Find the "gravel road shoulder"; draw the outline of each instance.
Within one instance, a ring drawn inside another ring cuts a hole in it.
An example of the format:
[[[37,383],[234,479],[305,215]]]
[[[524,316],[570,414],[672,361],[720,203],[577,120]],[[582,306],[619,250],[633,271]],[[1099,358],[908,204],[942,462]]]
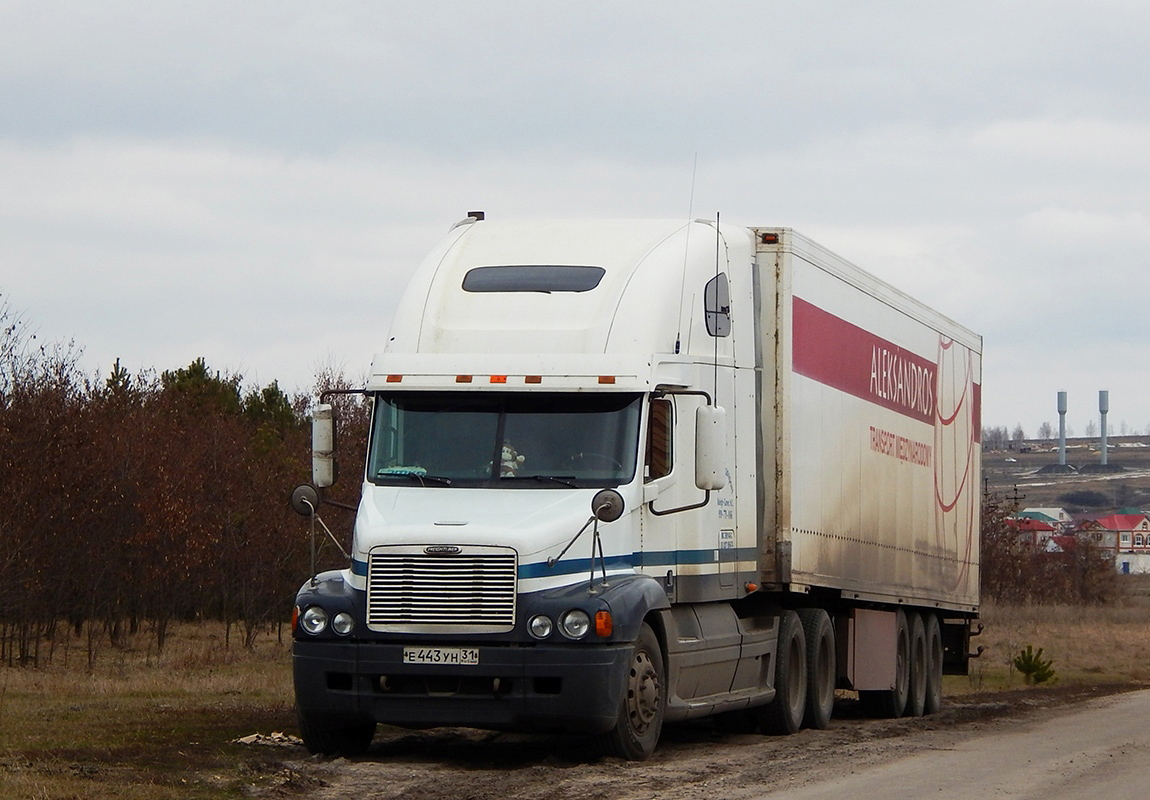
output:
[[[658,798],[672,800],[707,797],[752,798],[769,790],[802,785],[816,778],[846,774],[861,766],[947,744],[971,736],[1046,717],[1091,699],[1143,687],[1132,685],[1056,687],[948,697],[938,714],[917,719],[877,720],[859,718],[851,701],[839,701],[831,726],[825,731],[804,731],[790,737],[769,737],[754,733],[731,733],[709,720],[666,727],[658,752],[647,762],[633,763],[599,756],[584,738],[496,733],[466,729],[440,729],[418,732],[381,728],[367,756],[355,759],[329,759],[301,757],[285,759],[277,778],[254,792],[257,796],[292,797],[322,800],[355,796],[367,800],[402,798],[406,800],[529,800]]]

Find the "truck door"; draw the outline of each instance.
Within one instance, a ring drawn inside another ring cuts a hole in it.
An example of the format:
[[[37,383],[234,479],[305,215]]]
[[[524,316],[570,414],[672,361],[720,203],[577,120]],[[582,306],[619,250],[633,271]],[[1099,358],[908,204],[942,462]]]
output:
[[[712,492],[710,497],[695,485],[694,470],[695,421],[697,408],[707,401],[701,396],[683,394],[651,398],[649,402],[644,474],[644,510],[642,523],[640,563],[644,572],[663,579],[673,602],[693,602],[733,597],[735,564],[733,504],[728,500],[729,492]]]

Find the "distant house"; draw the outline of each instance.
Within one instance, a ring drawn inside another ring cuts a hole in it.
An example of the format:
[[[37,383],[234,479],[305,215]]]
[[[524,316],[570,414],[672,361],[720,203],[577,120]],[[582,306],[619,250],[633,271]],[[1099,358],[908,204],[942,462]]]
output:
[[[1047,518],[1045,520],[1018,514],[1007,519],[1006,523],[1018,531],[1018,538],[1020,543],[1035,549],[1047,549],[1048,542],[1060,532],[1054,520]]]
[[[1080,543],[1078,538],[1073,535],[1055,535],[1050,538],[1046,545],[1046,552],[1055,553],[1070,553],[1074,552]]]
[[[1041,508],[1027,508],[1015,515],[1019,517],[1029,517],[1049,522],[1057,527],[1060,533],[1065,533],[1072,529],[1074,522],[1072,515],[1065,508],[1043,507]]]
[[[1106,556],[1114,560],[1116,570],[1124,574],[1150,572],[1150,519],[1144,514],[1112,514],[1080,522],[1076,531],[1081,539],[1101,549]]]

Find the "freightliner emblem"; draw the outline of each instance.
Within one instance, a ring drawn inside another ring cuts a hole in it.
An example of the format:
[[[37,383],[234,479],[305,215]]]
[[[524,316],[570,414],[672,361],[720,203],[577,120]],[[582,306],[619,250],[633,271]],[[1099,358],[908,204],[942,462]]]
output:
[[[429,546],[424,549],[425,554],[430,555],[456,555],[461,552],[461,548],[457,546],[447,545],[432,545],[434,546]]]

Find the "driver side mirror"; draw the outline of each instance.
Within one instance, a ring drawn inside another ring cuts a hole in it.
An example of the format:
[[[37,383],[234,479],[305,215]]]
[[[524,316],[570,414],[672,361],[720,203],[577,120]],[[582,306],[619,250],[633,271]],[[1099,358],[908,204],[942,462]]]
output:
[[[335,426],[333,408],[330,404],[317,404],[312,415],[312,483],[319,488],[330,487],[335,481],[335,463],[334,459],[335,437]]]
[[[725,466],[727,446],[726,435],[726,418],[725,409],[717,406],[700,406],[696,413],[695,475],[696,487],[705,490],[720,490],[726,486],[726,473]]]

